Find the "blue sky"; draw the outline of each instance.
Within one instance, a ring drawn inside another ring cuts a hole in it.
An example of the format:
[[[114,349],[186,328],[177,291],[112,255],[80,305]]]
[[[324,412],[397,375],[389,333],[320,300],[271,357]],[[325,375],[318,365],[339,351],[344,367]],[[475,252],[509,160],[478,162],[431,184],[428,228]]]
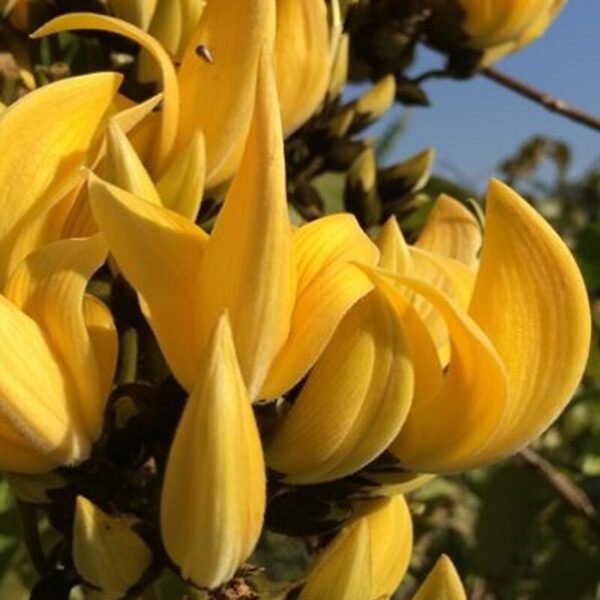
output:
[[[434,146],[437,151],[436,172],[456,178],[459,171],[465,181],[481,189],[501,161],[532,135],[539,134],[568,141],[573,149],[573,172],[578,174],[600,159],[600,134],[549,112],[482,77],[477,77],[465,82],[432,80],[424,85],[433,107],[422,109],[411,109],[406,115],[408,127],[393,154],[394,160],[399,160],[429,146]],[[560,16],[543,38],[522,51],[498,63],[498,69],[565,100],[593,114],[600,115],[600,0],[570,0]],[[421,72],[439,64],[439,58],[424,50],[415,71]],[[389,118],[403,113],[405,109],[396,106]]]

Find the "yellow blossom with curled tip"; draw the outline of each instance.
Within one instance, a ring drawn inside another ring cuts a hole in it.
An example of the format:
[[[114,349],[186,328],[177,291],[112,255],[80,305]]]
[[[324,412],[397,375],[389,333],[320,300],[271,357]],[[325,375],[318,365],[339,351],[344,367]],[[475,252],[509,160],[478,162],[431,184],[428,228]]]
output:
[[[413,532],[411,516],[406,502],[401,495],[369,502],[360,507],[351,521],[334,539],[318,558],[308,575],[306,583],[299,595],[300,600],[377,600],[390,597],[399,585],[408,568],[412,547]]]
[[[108,600],[116,600],[125,596],[128,590],[138,583],[152,562],[152,553],[142,538],[123,521],[108,515],[83,496],[77,496],[73,534],[73,561],[78,572],[85,582],[103,591],[102,597]]]
[[[219,318],[200,370],[200,375],[188,400],[171,448],[166,469],[161,502],[161,522],[162,538],[168,554],[180,569],[182,577],[201,587],[214,588],[229,580],[252,552],[261,532],[266,500],[266,476],[259,433],[237,358],[227,314]]]
[[[410,249],[399,235],[380,241],[383,256],[397,255],[395,266],[370,272],[376,285],[383,291],[411,326],[414,343],[415,399],[405,423],[390,450],[406,468],[428,472],[457,471],[501,459],[528,444],[550,426],[570,400],[583,374],[590,343],[590,310],[583,280],[570,251],[548,224],[521,197],[499,181],[491,181],[488,194],[485,231],[480,259],[477,254],[478,236],[474,219],[456,202],[444,197],[438,210],[434,212],[420,242]]]
[[[356,472],[384,450],[376,445],[394,431],[398,433],[387,448],[402,469],[416,472],[416,481],[427,480],[417,474],[464,470],[501,459],[525,446],[551,425],[572,397],[584,370],[590,342],[590,310],[582,277],[569,250],[543,219],[512,190],[493,180],[488,195],[486,225],[480,257],[481,233],[476,219],[456,201],[442,196],[416,244],[409,248],[392,218],[379,235],[380,268],[360,267],[370,276],[380,296],[378,308],[361,322],[357,316],[373,293],[363,298],[348,312],[288,412],[284,411],[267,442],[267,463],[292,483],[314,483],[336,479]],[[397,476],[376,477],[387,487],[407,483],[405,471]],[[387,314],[390,321],[380,327],[376,323]],[[411,366],[397,380],[403,363]],[[386,413],[389,401],[397,412]]]
[[[104,263],[107,251],[104,241],[98,236],[92,238],[59,241],[41,248],[28,256],[15,271],[0,294],[0,337],[2,344],[0,407],[0,469],[29,474],[42,473],[62,465],[73,465],[86,459],[102,428],[104,408],[110,389],[116,362],[117,344],[116,332],[109,310],[98,300],[84,293],[90,276]]]

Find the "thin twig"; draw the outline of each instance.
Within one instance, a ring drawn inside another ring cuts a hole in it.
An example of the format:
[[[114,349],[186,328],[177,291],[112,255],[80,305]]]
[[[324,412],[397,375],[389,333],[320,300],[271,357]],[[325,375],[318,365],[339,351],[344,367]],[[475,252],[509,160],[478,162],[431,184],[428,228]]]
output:
[[[18,500],[17,504],[23,533],[23,538],[30,560],[39,576],[46,574],[49,570],[49,566],[40,541],[37,518],[37,511],[35,506]]]
[[[600,538],[600,514],[584,490],[555,468],[550,462],[537,452],[529,447],[519,452],[518,456],[528,465],[537,470],[552,488],[561,496],[564,501],[580,514],[590,521],[597,534]]]
[[[594,116],[572,106],[566,102],[550,95],[494,69],[489,67],[481,71],[482,75],[504,87],[543,106],[549,111],[560,114],[573,121],[600,132],[600,118]]]
[[[128,327],[123,333],[121,338],[118,373],[116,378],[119,385],[122,385],[136,381],[139,348],[138,347],[138,337],[137,332],[133,327]]]

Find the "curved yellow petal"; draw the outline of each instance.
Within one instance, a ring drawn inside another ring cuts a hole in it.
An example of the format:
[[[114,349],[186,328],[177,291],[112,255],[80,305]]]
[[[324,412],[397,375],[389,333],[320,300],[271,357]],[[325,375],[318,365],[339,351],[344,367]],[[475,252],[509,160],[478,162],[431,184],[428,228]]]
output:
[[[386,298],[391,307],[396,311],[397,316],[406,332],[411,350],[415,381],[414,400],[418,403],[426,402],[440,392],[444,383],[444,378],[442,369],[435,344],[426,324],[408,298],[406,293],[398,293],[405,290],[395,288],[391,279],[378,276],[372,271],[365,271],[371,278],[376,287]]]
[[[176,433],[167,464],[161,502],[161,521],[162,537],[168,554],[181,570],[182,576],[199,586],[213,588],[230,579],[253,550],[261,531],[266,498],[266,477],[259,434],[237,359],[228,319],[225,314],[219,320],[195,387],[188,400]]]
[[[370,594],[371,589],[370,554],[370,531],[366,520],[361,520],[341,532],[324,552],[311,572],[304,587],[300,593],[299,600],[322,600],[326,598],[342,598],[346,600],[368,600],[372,598]]]
[[[42,330],[35,322],[0,294],[0,371],[0,415],[0,445],[3,451],[0,457],[0,465],[3,470],[25,473],[41,473],[62,464],[71,464],[87,457],[91,441],[84,430],[74,388]]]
[[[283,345],[289,332],[296,283],[287,203],[282,132],[274,79],[269,56],[265,53],[261,62],[254,115],[243,159],[215,225],[203,259],[201,290],[199,294],[199,317],[197,334],[200,339],[208,340],[212,325],[225,308],[229,314],[241,368],[251,397],[257,398],[272,361]]]
[[[83,496],[77,496],[73,534],[73,562],[78,572],[86,582],[116,597],[121,597],[139,581],[152,562],[152,553],[142,538],[122,521],[109,516]]]
[[[378,257],[378,250],[360,228],[354,217],[344,214],[326,217],[300,227],[294,234],[294,250],[297,269],[297,291],[289,336],[283,348],[275,359],[260,396],[268,398],[276,397],[295,385],[308,371],[323,351],[343,317],[352,306],[372,289],[372,285],[366,276],[349,263],[354,261],[366,264],[375,264]]]
[[[161,71],[163,90],[163,107],[159,138],[153,157],[153,170],[160,174],[173,148],[179,120],[180,99],[176,73],[173,65],[168,55],[158,41],[142,30],[120,19],[91,13],[72,13],[57,17],[39,28],[32,36],[38,37],[70,30],[93,30],[106,31],[121,35],[134,41],[144,48],[156,59]]]
[[[328,87],[331,64],[329,45],[329,32],[327,8],[323,0],[276,0],[277,25],[274,50],[278,89],[281,106],[284,132],[286,136],[297,129],[312,116],[323,101]]]
[[[479,464],[484,446],[502,423],[508,400],[506,375],[500,358],[491,343],[474,321],[465,314],[442,293],[421,280],[379,272],[375,276],[383,276],[403,285],[427,299],[445,320],[450,335],[451,353],[443,385],[436,395],[415,400],[403,428],[389,449],[407,469],[430,473],[463,470]]]
[[[459,576],[452,562],[446,555],[442,555],[417,592],[412,600],[466,600],[467,597]]]
[[[582,376],[589,350],[591,322],[590,310],[585,286],[575,261],[564,243],[536,211],[508,187],[497,181],[492,181],[489,188],[484,246],[470,313],[494,345],[503,362],[508,376],[510,401],[507,415],[502,428],[490,442],[484,456],[486,460],[496,459],[516,451],[537,437],[555,420],[571,398]]]
[[[177,149],[187,146],[192,136],[201,130],[205,136],[207,156],[207,184],[213,187],[226,180],[232,175],[237,164],[224,173],[220,168],[242,143],[249,128],[254,102],[258,65],[262,47],[269,34],[269,17],[271,0],[220,0],[208,3],[184,53],[178,75],[181,97],[181,118],[177,141]],[[197,52],[198,47],[205,47],[210,53],[214,62],[208,61]]]
[[[189,144],[174,155],[173,159],[157,183],[157,188],[163,205],[189,219],[194,222],[199,212],[203,195],[206,170],[206,153],[204,139],[200,132],[190,139]]]
[[[297,483],[314,483],[337,479],[353,473],[377,457],[392,441],[399,431],[409,411],[413,397],[414,381],[411,356],[405,332],[395,312],[377,291],[373,291],[353,306],[342,321],[328,346],[314,367],[298,398],[269,443],[266,454],[269,466],[285,475],[286,481]]]
[[[457,201],[446,195],[441,195],[437,200],[427,219],[422,231],[415,245],[419,248],[454,259],[472,268],[476,268],[482,241],[482,235],[480,226],[473,214]]]
[[[121,79],[118,74],[102,73],[72,78],[48,85],[27,95],[3,112],[0,118],[0,146],[2,153],[0,164],[0,211],[2,215],[0,222],[0,288],[23,258],[35,248],[36,236],[29,236],[30,227],[65,195],[69,188],[75,187],[79,171],[106,115]],[[30,240],[24,244],[23,238]]]
[[[196,378],[201,350],[195,335],[195,326],[198,286],[202,258],[207,242],[207,235],[187,219],[163,207],[153,205],[101,180],[94,176],[90,176],[89,192],[91,205],[94,216],[121,270],[143,299],[143,307],[167,361],[178,381],[188,390],[192,389]]]
[[[73,240],[63,240],[43,247],[27,257],[8,282],[4,290],[5,296],[36,322],[44,333],[57,359],[66,371],[74,386],[72,403],[73,419],[79,420],[90,440],[95,440],[101,432],[104,409],[107,398],[104,392],[106,385],[102,378],[84,315],[84,295],[87,284],[92,275],[103,263],[107,254],[106,243],[99,235],[92,238]]]
[[[106,160],[103,170],[104,178],[110,183],[136,196],[154,204],[161,204],[160,196],[152,180],[122,129],[115,123],[111,121],[108,126]]]
[[[383,597],[390,597],[398,587],[408,567],[412,549],[412,519],[407,505],[402,495],[364,503],[351,523],[340,532],[319,558],[309,575],[305,586],[300,595],[300,600],[320,600],[334,598],[342,598],[346,600],[378,600]]]

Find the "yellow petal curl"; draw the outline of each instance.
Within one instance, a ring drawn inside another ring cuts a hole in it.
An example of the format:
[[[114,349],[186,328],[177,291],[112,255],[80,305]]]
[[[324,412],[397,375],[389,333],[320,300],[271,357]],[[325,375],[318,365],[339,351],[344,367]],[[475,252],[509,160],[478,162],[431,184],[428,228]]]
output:
[[[298,398],[268,445],[267,460],[270,467],[285,474],[286,481],[297,483],[314,483],[333,480],[353,473],[378,456],[392,441],[402,426],[411,405],[414,379],[410,352],[406,335],[398,318],[383,296],[374,291],[356,304],[346,315],[325,351],[313,369]]]
[[[166,551],[181,570],[182,576],[199,586],[214,588],[231,578],[236,570],[251,553],[261,532],[266,492],[265,470],[260,439],[249,398],[237,360],[229,322],[226,315],[219,320],[195,388],[188,400],[174,439],[167,464],[161,504],[161,529]]]
[[[163,90],[163,110],[161,122],[159,139],[153,157],[153,170],[158,174],[163,169],[173,149],[179,118],[180,103],[179,96],[179,88],[174,67],[168,55],[158,41],[142,30],[120,19],[91,13],[72,13],[57,17],[40,28],[32,35],[38,37],[69,30],[93,30],[106,31],[124,36],[138,43],[156,59],[161,71]]]
[[[143,299],[143,307],[167,361],[175,376],[186,389],[191,390],[195,382],[201,351],[194,328],[200,270],[208,236],[187,219],[161,206],[157,206],[136,197],[91,175],[89,186],[90,202],[94,216],[121,270]]]
[[[491,440],[482,459],[493,460],[516,451],[540,435],[557,417],[571,398],[582,376],[589,350],[591,322],[590,309],[584,282],[574,259],[565,244],[536,211],[506,185],[494,180],[489,187],[483,252],[470,310],[471,315],[492,342],[500,356],[508,376],[510,400],[503,426]]]
[[[103,263],[107,254],[106,244],[99,235],[91,238],[74,240],[62,240],[41,248],[29,256],[14,273],[4,290],[5,296],[37,323],[45,334],[57,359],[61,363],[74,387],[71,403],[72,417],[75,427],[80,426],[91,441],[95,440],[100,433],[106,399],[108,370],[112,381],[116,360],[116,334],[110,321],[96,312],[96,318],[87,311],[88,323],[85,312],[85,289],[91,276]],[[102,320],[105,333],[112,340],[104,347],[111,352],[102,358],[103,366],[99,364],[88,326],[89,320],[93,321]]]
[[[0,288],[4,283],[21,260],[35,248],[39,241],[37,234],[33,234],[32,227],[43,227],[46,214],[77,182],[78,172],[104,120],[121,79],[118,74],[103,73],[72,78],[48,85],[27,95],[0,115],[0,146],[2,153],[0,164],[0,210],[2,214],[0,225]]]
[[[395,276],[382,271],[371,274],[375,282],[382,276],[406,287],[429,301],[445,320],[449,332],[451,348],[450,359],[442,386],[435,396],[416,398],[400,434],[389,448],[408,469],[431,473],[463,470],[480,464],[484,446],[499,427],[505,411],[507,402],[507,387],[506,374],[501,360],[491,343],[473,320],[435,288],[420,280],[403,276]],[[387,287],[381,287],[385,293],[402,293]],[[435,372],[435,366],[424,367],[424,372]]]
[[[300,381],[321,354],[343,317],[354,304],[372,289],[372,283],[350,263],[355,262],[374,265],[377,260],[379,252],[350,214],[328,216],[300,227],[294,234],[293,240],[297,274],[297,290],[289,336],[284,346],[275,359],[263,388],[261,396],[267,398],[275,398]]]

